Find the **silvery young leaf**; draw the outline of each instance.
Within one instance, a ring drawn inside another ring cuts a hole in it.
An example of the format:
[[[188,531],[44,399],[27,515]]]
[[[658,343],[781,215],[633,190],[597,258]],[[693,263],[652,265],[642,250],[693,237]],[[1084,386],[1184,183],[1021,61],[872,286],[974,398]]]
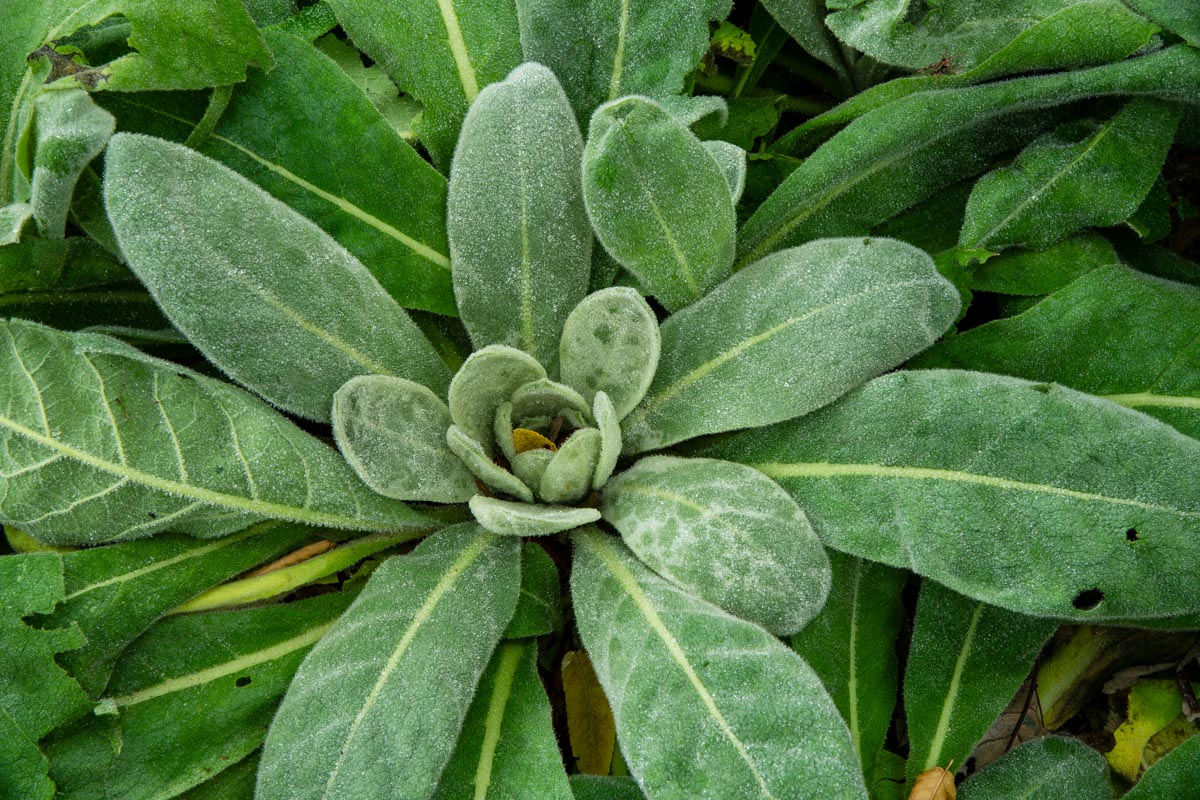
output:
[[[745,187],[746,171],[746,151],[734,144],[720,140],[704,141],[702,144],[718,163],[729,187],[733,204],[736,206],[741,197]]]
[[[448,370],[420,331],[358,261],[312,223],[232,170],[183,146],[140,135],[118,134],[111,141],[106,159],[105,199],[120,245],[131,266],[178,329],[216,365],[276,405],[310,419],[328,421],[334,393],[351,377],[367,373],[406,377],[441,393],[449,383]]]
[[[73,626],[45,629],[28,627],[22,617],[51,612],[64,597],[62,560],[55,552],[0,557],[0,638],[6,645],[0,649],[0,742],[0,756],[6,766],[0,772],[0,796],[6,800],[47,799],[53,795],[53,786],[46,777],[47,765],[37,746],[38,740],[56,726],[88,710],[88,699],[79,686],[55,662],[56,655],[84,644],[84,634]]]
[[[1072,800],[1109,800],[1112,796],[1107,766],[1103,756],[1077,739],[1054,736],[1048,736],[1016,748],[983,770],[970,777],[958,790],[960,800],[1009,800],[1020,797],[1024,800],[1058,800],[1064,796],[1064,788],[1069,787]],[[1162,800],[1170,800],[1168,795],[1154,795]]]
[[[434,797],[438,800],[459,800],[470,797],[480,800],[573,800],[551,721],[551,707],[537,670],[537,645],[535,641],[501,642],[480,682],[452,758],[446,766]]]
[[[436,533],[408,555],[393,557],[376,571],[356,601],[303,663],[271,725],[262,756],[256,798],[296,800],[376,797],[402,787],[409,798],[431,797],[443,768],[450,758],[479,679],[516,605],[520,581],[520,545],[516,538],[497,537],[470,523]]]
[[[990,172],[977,182],[966,209],[959,245],[996,251],[1017,244],[1041,250],[1082,227],[1115,225],[1135,212],[1160,172],[1179,119],[1179,106],[1149,97],[1131,100],[1121,111],[1081,140],[1061,130],[1041,137],[1022,151],[1011,165]]]
[[[302,601],[243,610],[171,617],[150,628],[119,660],[106,696],[95,713],[56,733],[46,746],[61,800],[146,800],[175,796],[243,758],[262,744],[269,720],[306,652],[328,631],[350,602],[345,593],[333,593]],[[97,747],[99,738],[116,739],[120,748]]]
[[[17,4],[6,10],[4,35],[0,37],[0,108],[4,109],[0,153],[0,206],[11,201],[15,182],[19,184],[15,160],[15,145],[28,117],[31,101],[50,69],[46,62],[29,70],[26,57],[48,42],[60,41],[78,30],[98,24],[115,15],[122,15],[131,25],[130,47],[112,62],[77,72],[72,80],[90,88],[132,91],[193,88],[232,84],[245,79],[249,64],[266,69],[272,65],[271,55],[240,0],[177,0],[168,4],[148,0],[108,0],[85,4],[74,0],[41,0]]]
[[[596,428],[585,428],[577,431],[563,444],[547,465],[538,488],[539,497],[547,503],[571,503],[579,501],[591,490],[594,477],[597,471],[602,444],[602,434]]]
[[[95,543],[144,537],[168,529],[206,536],[225,534],[268,516],[314,525],[363,530],[398,530],[429,526],[429,521],[398,502],[382,498],[364,487],[338,454],[253,397],[226,384],[147,357],[111,338],[90,334],[66,334],[15,319],[0,328],[8,347],[0,348],[0,371],[4,375],[0,419],[4,489],[0,518],[51,544]]]
[[[999,4],[978,0],[960,0],[939,4],[935,10],[924,10],[912,15],[905,4],[889,0],[866,0],[862,2],[829,1],[832,12],[825,21],[840,40],[880,61],[917,70],[952,54],[957,72],[985,61],[1021,35],[1036,34],[1039,26],[1051,24],[1057,16],[1070,14],[1077,22],[1074,38],[1084,38],[1101,46],[1105,39],[1125,35],[1125,28],[1149,29],[1142,37],[1143,44],[1155,27],[1129,10],[1122,7],[1124,14],[1110,27],[1098,24],[1117,3],[1113,0],[1022,0],[1018,2]]]
[[[1191,437],[1200,438],[1200,344],[1195,333],[1200,329],[1200,288],[1167,281],[1116,264],[1097,268],[1016,317],[992,321],[941,342],[913,363],[922,367],[952,367],[1007,374],[1032,380],[1054,381],[1088,393],[1097,394],[1167,422]]]
[[[525,503],[532,503],[534,499],[532,492],[529,487],[507,470],[497,464],[486,452],[480,443],[467,435],[456,425],[452,425],[445,434],[445,440],[449,448],[478,480],[496,490],[517,498]]]
[[[464,120],[450,175],[447,214],[455,295],[460,314],[477,348],[498,343],[522,349],[553,371],[563,324],[572,308],[586,295],[591,261],[592,237],[581,194],[579,171],[583,142],[567,99],[553,73],[539,64],[525,64],[480,93]]]
[[[443,172],[448,167],[465,113],[486,85],[500,80],[522,61],[516,11],[513,0],[484,0],[477,2],[451,0],[329,0],[338,20],[355,44],[388,72],[397,85],[420,101],[426,110],[416,128],[421,141]]]
[[[559,364],[563,382],[577,391],[590,403],[600,390],[607,394],[619,420],[637,405],[649,386],[657,367],[661,345],[656,314],[637,291],[627,287],[611,287],[590,294],[571,311],[564,324],[560,346]]]
[[[601,438],[600,451],[592,481],[592,489],[601,489],[614,472],[620,457],[622,446],[622,441],[618,415],[605,392],[598,391],[593,402],[593,413]]]
[[[872,381],[837,404],[804,419],[742,434],[700,452],[750,464],[782,484],[797,500],[828,547],[913,570],[970,597],[1024,613],[1096,622],[1119,618],[1167,618],[1200,610],[1195,543],[1200,524],[1200,444],[1151,417],[1064,387],[981,373],[934,370],[896,373]]]
[[[569,777],[570,786],[576,800],[643,800],[644,796],[640,790],[635,780],[626,776],[619,777],[609,776],[577,774]]]
[[[926,579],[922,584],[914,624],[912,641],[906,665],[903,693],[910,745],[908,777],[911,784],[921,772],[951,763],[962,765],[1026,679],[1041,648],[1059,624],[1055,621],[1026,616],[967,598]]]
[[[506,536],[538,536],[549,535],[572,529],[601,519],[600,513],[597,509],[507,501],[476,494],[469,503],[472,512],[479,523],[494,533]]]
[[[721,166],[688,128],[658,104],[644,97],[627,97],[601,106],[592,117],[583,164],[583,188],[588,214],[598,238],[611,255],[671,311],[695,302],[729,275],[734,253],[735,223],[732,197]]]
[[[510,464],[511,471],[528,487],[540,487],[541,481],[549,464],[554,458],[556,453],[543,447],[518,453],[511,457]]]
[[[1148,768],[1135,786],[1124,796],[1124,800],[1187,800],[1195,790],[1195,777],[1200,766],[1200,735],[1193,735]]]
[[[1028,132],[1052,119],[1044,110],[1087,97],[1128,94],[1180,100],[1200,97],[1200,50],[1177,45],[1146,56],[1114,64],[1058,74],[1020,78],[952,92],[919,93],[898,99],[858,118],[803,162],[761,205],[738,233],[738,265],[746,265],[782,247],[821,236],[842,235],[868,229],[928,196],[932,191],[987,168],[994,156],[1024,141]]]
[[[527,542],[522,545],[521,562],[521,587],[516,609],[503,634],[504,639],[517,639],[539,636],[561,629],[563,623],[562,602],[558,570],[553,561],[543,548],[535,542]]]
[[[517,0],[521,44],[525,59],[545,64],[558,75],[582,123],[599,104],[633,93],[661,99],[677,95],[709,47],[709,21],[723,19],[730,11],[729,0],[690,0],[667,3],[651,0]]]
[[[471,437],[482,444],[489,453],[495,448],[495,418],[497,408],[509,400],[514,392],[523,385],[546,377],[545,368],[534,358],[521,350],[501,345],[491,345],[472,353],[455,375],[449,388],[448,402],[451,415],[455,424]]]
[[[264,35],[277,59],[278,68],[266,73],[254,73],[245,84],[238,86],[215,131],[200,150],[229,165],[319,225],[360,260],[401,305],[455,315],[445,228],[446,179],[422,159],[393,129],[347,75],[307,42],[286,34],[268,31]]]
[[[1055,292],[1098,267],[1120,263],[1120,259],[1111,245],[1102,237],[1094,233],[1079,233],[1043,250],[1011,250],[991,258],[971,271],[970,283],[973,290],[1024,296],[1036,296]],[[988,370],[1013,374],[1006,370]]]
[[[98,697],[106,685],[113,663],[122,649],[165,613],[212,586],[310,541],[314,530],[301,525],[269,521],[220,539],[207,541],[172,534],[100,548],[90,548],[64,554],[65,600],[48,619],[56,628],[75,623],[87,638],[83,647],[59,656],[60,663],[72,673],[91,697]]]
[[[511,402],[513,419],[517,421],[541,417],[551,417],[559,415],[576,415],[580,420],[588,421],[590,416],[588,402],[581,395],[569,386],[543,378],[524,384],[513,393]]]
[[[847,724],[865,776],[871,776],[880,757],[895,707],[898,672],[896,645],[902,623],[903,605],[901,595],[908,573],[831,550],[828,555],[832,569],[832,585],[826,605],[799,633],[791,637],[791,645],[817,673]]]
[[[619,531],[623,540],[643,563],[684,590],[781,636],[796,633],[823,607],[830,588],[830,567],[824,549],[800,508],[779,486],[751,468],[725,461],[668,457],[646,457],[613,479],[604,487],[602,511],[605,520]]]
[[[643,566],[619,541],[594,529],[576,532],[571,586],[580,634],[613,710],[619,738],[629,768],[650,800],[684,799],[698,796],[752,798],[866,798],[866,792],[846,727],[815,674],[801,658],[760,627],[734,617],[678,589]],[[749,683],[764,690],[748,694],[743,688]]]
[[[361,479],[376,492],[396,499],[445,503],[464,502],[476,493],[473,475],[447,445],[445,432],[452,423],[449,409],[439,397],[422,385],[399,378],[383,376],[359,376],[348,381],[334,396],[332,418],[334,436],[343,455]]]
[[[85,167],[104,148],[116,125],[113,116],[95,104],[87,93],[78,89],[41,92],[34,100],[35,114],[36,146],[30,201],[39,231],[45,238],[63,238],[68,211],[75,185]]]
[[[671,317],[661,326],[662,352],[659,369],[645,398],[622,422],[626,454],[655,449],[699,435],[771,423],[805,414],[826,404],[866,380],[897,365],[932,344],[956,317],[960,306],[957,290],[938,273],[928,254],[895,239],[858,239],[820,240],[770,256],[736,274],[702,300]]]

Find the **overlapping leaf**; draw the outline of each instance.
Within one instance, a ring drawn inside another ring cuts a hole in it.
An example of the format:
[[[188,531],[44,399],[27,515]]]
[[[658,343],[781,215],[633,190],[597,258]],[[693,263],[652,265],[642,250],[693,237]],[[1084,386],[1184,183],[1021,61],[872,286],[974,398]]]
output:
[[[1068,786],[1072,800],[1108,800],[1112,795],[1104,759],[1094,750],[1075,738],[1047,737],[1017,748],[984,770],[972,776],[960,788],[959,800],[1009,800],[1018,796],[1030,800],[1058,800]],[[1169,795],[1157,795],[1162,800],[1170,800]]]

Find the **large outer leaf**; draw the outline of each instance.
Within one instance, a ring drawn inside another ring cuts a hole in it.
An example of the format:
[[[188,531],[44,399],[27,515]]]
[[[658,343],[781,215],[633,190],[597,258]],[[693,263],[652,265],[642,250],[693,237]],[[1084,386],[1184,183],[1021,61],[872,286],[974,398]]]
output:
[[[394,530],[430,525],[424,517],[365,488],[338,454],[262,403],[232,386],[144,356],[115,340],[91,334],[66,334],[16,319],[0,327],[6,346],[0,349],[0,372],[4,376],[0,407],[3,448],[0,473],[4,479],[0,518],[50,543],[91,543],[143,537],[168,529],[208,536],[225,534],[267,517],[340,528]]]
[[[66,220],[76,182],[87,165],[105,146],[114,129],[115,121],[111,114],[97,106],[87,93],[77,89],[41,93],[35,100],[36,149],[30,200],[40,233],[47,238],[63,238]]]
[[[514,0],[330,0],[339,22],[357,45],[384,68],[402,90],[412,94],[426,108],[416,131],[437,165],[447,168],[467,110],[485,86],[501,79],[522,60]]]
[[[972,600],[926,579],[922,585],[914,623],[912,642],[905,670],[904,699],[910,746],[907,775],[910,783],[923,771],[950,763],[962,764],[1028,676],[1041,647],[1058,626],[1056,621],[1025,616]]]
[[[896,365],[933,343],[957,316],[960,300],[952,285],[938,274],[930,256],[906,243],[885,239],[841,239],[818,241],[773,255],[736,274],[699,302],[670,317],[661,327],[662,351],[659,368],[644,400],[622,422],[626,453],[650,450],[703,434],[768,424],[805,414],[828,403],[850,389]]]
[[[525,59],[545,64],[559,76],[581,122],[585,122],[598,105],[625,95],[638,94],[659,98],[676,96],[709,47],[709,21],[723,19],[729,12],[730,0],[688,0],[674,3],[657,0],[517,0],[521,43]]]
[[[1200,289],[1152,277],[1115,264],[1094,270],[1017,317],[994,321],[947,339],[913,361],[919,367],[952,367],[1008,374],[1032,380],[1053,381],[1116,401],[1161,419],[1194,438],[1200,436]]]
[[[1064,136],[1061,131],[1038,139],[1019,154],[1013,164],[990,172],[977,182],[967,206],[959,244],[965,248],[997,250],[1018,245],[1042,250],[1080,228],[1112,226],[1126,219],[1138,208],[1160,171],[1179,119],[1178,105],[1150,98],[1138,98],[1128,102],[1122,110],[1080,142]]]
[[[1082,98],[1106,95],[1146,95],[1169,99],[1196,99],[1200,94],[1200,51],[1182,45],[1121,63],[1055,75],[1028,77],[950,92],[924,92],[901,98],[857,119],[799,166],[757,210],[739,233],[739,264],[747,264],[774,250],[819,236],[840,235],[868,229],[927,196],[933,191],[984,169],[995,155],[1023,141],[1022,127],[1036,115],[1023,114],[1012,120],[1015,113],[1041,111]]]
[[[880,564],[829,551],[833,576],[829,599],[824,608],[802,631],[791,638],[791,645],[817,673],[849,727],[852,741],[861,761],[863,774],[870,777],[880,756],[895,706],[898,672],[896,645],[903,617],[902,590],[909,574]]]
[[[758,626],[730,616],[713,606],[679,590],[646,569],[621,543],[595,530],[577,532],[571,583],[580,633],[612,707],[621,746],[631,771],[650,800],[709,798],[865,798],[866,793],[846,727],[815,674],[803,660]]]
[[[1127,618],[1163,618],[1200,611],[1200,443],[1145,415],[1063,387],[968,371],[900,372],[875,380],[832,407],[801,420],[746,433],[704,450],[705,455],[750,463],[791,491],[827,545],[852,554],[912,569],[971,597],[1025,613],[1093,621]]]
[[[493,536],[472,524],[450,528],[425,541],[409,555],[394,557],[377,570],[358,599],[303,663],[271,726],[263,754],[256,797],[260,800],[291,800],[380,797],[401,790],[405,798],[430,798],[452,753],[478,681],[516,605],[520,579],[520,540]]]
[[[1109,800],[1112,796],[1106,763],[1100,754],[1077,739],[1051,736],[1022,745],[967,780],[959,790],[961,800],[1060,800],[1068,786],[1070,800]],[[1158,800],[1172,800],[1168,795],[1153,795]],[[1134,794],[1126,794],[1125,798],[1132,800]]]
[[[95,25],[113,15],[122,14],[131,24],[130,42],[134,49],[106,65],[79,73],[77,78],[86,85],[122,91],[195,88],[231,84],[245,79],[248,65],[270,68],[272,57],[240,0],[173,0],[170,4],[151,0],[27,0],[5,5],[5,23],[0,31],[0,124],[3,135],[0,147],[0,205],[6,204],[23,182],[15,167],[15,144],[28,117],[29,103],[48,71],[44,68],[29,69],[25,58],[48,41],[59,41],[83,27]]]
[[[537,671],[537,645],[535,641],[501,642],[480,682],[478,691],[468,713],[452,758],[446,767],[434,797],[438,800],[464,800],[469,797],[479,800],[573,800],[551,721],[551,708]]]
[[[111,140],[106,160],[105,199],[117,237],[128,262],[173,322],[214,363],[271,402],[307,418],[328,422],[334,393],[351,377],[364,374],[395,375],[413,380],[441,393],[448,387],[449,372],[421,332],[362,266],[317,226],[230,169],[183,146],[139,135],[119,134]]]
[[[698,300],[730,274],[735,244],[735,222],[732,193],[720,165],[689,129],[663,107],[645,98],[629,97],[603,105],[592,115],[583,167],[583,185],[588,215],[599,239],[615,260],[636,276],[643,289],[656,297],[669,309],[674,311]]]
[[[557,363],[559,340],[566,317],[587,292],[593,237],[584,207],[580,179],[582,139],[567,100],[553,73],[538,64],[526,64],[513,71],[507,79],[484,90],[468,112],[455,153],[449,188],[447,225],[450,239],[454,289],[460,313],[476,347],[503,344],[524,350],[550,369]]]
[[[46,744],[61,800],[155,800],[174,796],[241,760],[261,745],[271,716],[305,654],[330,628],[349,603],[348,595],[335,593],[303,601],[244,610],[171,617],[150,629],[120,658],[107,695],[98,708],[113,715],[90,715],[58,733]],[[116,741],[119,746],[109,749],[101,740]]]

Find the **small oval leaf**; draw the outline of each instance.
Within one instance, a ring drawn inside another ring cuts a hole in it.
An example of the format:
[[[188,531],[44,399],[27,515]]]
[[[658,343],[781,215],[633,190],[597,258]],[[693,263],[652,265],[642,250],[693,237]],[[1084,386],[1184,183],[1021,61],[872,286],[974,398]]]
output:
[[[601,438],[601,446],[592,483],[592,489],[601,489],[611,476],[617,465],[622,450],[622,438],[618,415],[604,390],[596,393],[593,403],[593,412]]]
[[[545,377],[545,370],[537,360],[522,351],[502,345],[492,345],[471,354],[456,373],[449,387],[448,404],[454,422],[468,435],[478,441],[490,452],[495,444],[495,412],[500,405],[509,400],[515,390],[526,383]]]
[[[571,435],[547,465],[539,486],[539,496],[547,503],[571,503],[579,500],[590,491],[593,478],[596,472],[601,448],[601,434],[596,428],[583,428]]]
[[[492,532],[506,536],[544,536],[562,532],[599,520],[600,512],[595,509],[513,502],[477,495],[469,501],[470,509],[479,523]]]

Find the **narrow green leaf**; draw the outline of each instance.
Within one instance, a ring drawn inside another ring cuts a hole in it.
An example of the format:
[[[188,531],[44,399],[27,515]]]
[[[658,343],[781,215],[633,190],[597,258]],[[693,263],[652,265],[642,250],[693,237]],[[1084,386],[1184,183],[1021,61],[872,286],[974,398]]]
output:
[[[1125,800],[1187,800],[1195,790],[1195,777],[1200,767],[1200,735],[1194,735],[1150,767],[1134,787],[1124,796]]]
[[[49,618],[55,627],[78,626],[87,639],[83,647],[60,656],[59,660],[78,680],[91,697],[98,697],[106,685],[114,662],[121,651],[161,616],[199,592],[310,541],[314,531],[304,526],[271,521],[211,542],[178,535],[161,535],[152,539],[99,548],[84,549],[64,555],[65,600]]]
[[[825,3],[820,0],[766,0],[763,5],[782,29],[806,52],[832,69],[848,81],[848,67],[843,49],[825,23],[826,15]]]
[[[670,317],[661,327],[663,355],[652,385],[642,403],[623,420],[625,453],[648,451],[703,434],[763,425],[799,416],[827,404],[856,385],[891,368],[933,343],[955,318],[960,307],[957,291],[939,274],[927,254],[899,241],[883,239],[822,240],[777,253],[738,273],[699,302]]]
[[[1026,800],[1059,800],[1068,786],[1072,800],[1111,800],[1112,791],[1104,758],[1096,751],[1074,738],[1050,736],[1020,746],[968,779],[959,789],[960,800],[1010,800],[1017,797]],[[1171,800],[1167,795],[1154,795],[1162,800]]]
[[[602,439],[595,471],[592,480],[592,489],[600,489],[605,485],[613,473],[619,460],[622,448],[622,439],[618,415],[606,393],[602,391],[596,393],[593,405],[593,414]]]
[[[586,295],[591,261],[592,235],[583,204],[579,173],[583,141],[567,100],[554,74],[539,64],[526,64],[513,71],[506,80],[486,88],[472,105],[463,124],[450,177],[447,216],[455,294],[461,316],[477,348],[499,343],[524,350],[552,371],[557,363],[559,339],[569,311]]]
[[[1056,621],[1025,616],[972,600],[926,579],[922,585],[914,623],[912,642],[905,670],[904,699],[910,744],[908,779],[911,784],[922,771],[950,763],[962,764],[1027,677],[1041,648],[1057,627]]]
[[[1116,264],[1095,269],[1017,317],[993,321],[941,342],[912,363],[921,367],[951,367],[1001,373],[1033,380],[1057,382],[1085,392],[1098,395],[1160,419],[1192,437],[1200,438],[1200,343],[1195,335],[1200,325],[1200,288],[1165,281]]]
[[[350,602],[346,594],[334,593],[298,602],[244,610],[171,617],[155,625],[122,655],[98,712],[55,734],[46,745],[61,800],[156,800],[177,795],[243,759],[262,744],[268,723],[305,654],[331,627]],[[120,743],[114,748],[96,746],[101,738]]]
[[[800,508],[780,487],[753,469],[720,460],[649,456],[623,472],[604,487],[602,511],[605,520],[619,531],[624,541],[645,565],[686,591],[781,636],[798,632],[823,607],[830,588],[829,562],[823,547]]]
[[[588,214],[597,236],[609,253],[669,309],[675,310],[695,302],[729,275],[734,253],[735,221],[731,192],[720,165],[688,128],[661,106],[646,98],[628,97],[603,105],[592,116],[583,164],[583,188]]]
[[[1120,259],[1112,247],[1105,239],[1094,233],[1082,233],[1067,238],[1043,250],[1012,250],[990,258],[971,271],[971,288],[975,290],[1022,296],[1036,296],[1056,292],[1096,268],[1120,263]]]
[[[573,800],[551,722],[551,707],[537,672],[537,645],[534,641],[500,643],[482,679],[463,726],[463,732],[433,796],[434,800],[461,800],[472,796],[476,800],[519,798],[523,800]]]
[[[399,378],[383,376],[360,376],[349,381],[334,395],[332,416],[333,434],[343,455],[361,479],[376,492],[396,499],[445,503],[464,502],[476,493],[474,478],[446,443],[446,432],[452,424],[449,408],[436,394],[419,384]]]
[[[5,376],[4,412],[0,417],[5,456],[0,466],[5,482],[0,518],[50,543],[92,543],[144,537],[166,529],[208,536],[230,533],[265,517],[323,526],[368,530],[399,530],[427,527],[430,522],[400,503],[380,497],[364,487],[338,454],[250,395],[223,383],[145,356],[118,341],[93,334],[65,334],[16,319],[0,326],[7,347],[0,348],[0,370]]]
[[[739,234],[738,265],[746,265],[775,250],[817,237],[853,233],[876,225],[946,185],[985,169],[993,157],[1026,140],[1029,133],[1052,119],[1044,110],[1089,97],[1117,95],[1142,95],[1175,100],[1196,99],[1200,76],[1200,51],[1183,45],[1119,63],[1055,75],[1026,77],[952,92],[922,92],[895,100],[858,118],[795,169],[744,225]]]
[[[559,76],[581,122],[586,122],[597,105],[633,93],[658,99],[677,96],[709,47],[709,21],[725,19],[730,9],[730,0],[695,0],[667,3],[651,0],[517,0],[520,39],[525,59],[545,64]]]
[[[534,542],[525,542],[522,547],[521,564],[521,589],[515,612],[503,634],[504,639],[519,639],[540,636],[561,629],[563,622],[562,601],[558,569],[551,558],[541,546]]]
[[[1097,622],[1125,618],[1168,618],[1200,611],[1200,583],[1194,545],[1200,525],[1200,443],[1145,415],[1064,387],[978,373],[933,370],[897,373],[874,380],[839,403],[806,418],[744,434],[701,451],[705,455],[749,463],[784,485],[804,510],[827,545],[858,556],[914,570],[971,597],[1025,613]]]
[[[352,376],[380,374],[410,378],[440,393],[448,386],[449,372],[421,332],[361,265],[318,227],[229,168],[179,145],[138,135],[118,134],[112,138],[106,160],[105,197],[114,228],[129,264],[175,324],[215,364],[275,404],[309,419],[328,421],[334,393]]]
[[[473,352],[455,375],[449,388],[448,404],[454,423],[472,438],[481,443],[490,454],[496,443],[496,416],[498,408],[509,401],[515,391],[522,386],[546,377],[545,368],[534,358],[521,350],[501,345],[492,345]]]
[[[521,57],[516,9],[513,0],[485,0],[478,2],[451,0],[329,0],[338,20],[357,46],[386,70],[399,87],[413,95],[426,109],[416,131],[438,166],[447,169],[466,112],[485,86],[499,80],[520,63]]]
[[[103,149],[114,129],[115,123],[113,116],[95,104],[87,93],[78,89],[42,92],[35,99],[36,150],[30,200],[39,231],[45,238],[63,238],[67,215],[75,185],[85,167]]]
[[[271,725],[264,748],[256,796],[261,800],[293,800],[377,797],[402,787],[409,798],[430,797],[454,747],[479,679],[516,605],[520,580],[519,543],[468,524],[443,531],[426,540],[409,555],[394,557],[376,570],[358,598],[303,663]],[[382,751],[403,756],[380,758]]]
[[[606,393],[619,420],[637,405],[650,385],[657,367],[661,345],[656,315],[638,292],[628,287],[614,287],[591,293],[571,311],[564,324],[561,340],[559,363],[563,382],[577,391],[590,403],[601,390]]]
[[[597,509],[513,502],[477,495],[470,500],[469,505],[478,522],[492,532],[500,535],[521,537],[551,535],[597,521],[602,517]]]
[[[1132,99],[1123,109],[1080,141],[1063,130],[1039,138],[1022,151],[1012,165],[990,172],[977,182],[967,206],[959,244],[964,247],[998,250],[1016,245],[1042,250],[1081,228],[1110,226],[1121,222],[1137,210],[1160,171],[1181,113],[1177,105],[1149,98]]]
[[[746,151],[737,145],[721,140],[702,141],[703,146],[718,163],[729,187],[733,204],[737,205],[745,188],[747,155]]]
[[[592,488],[593,480],[597,472],[602,444],[602,433],[594,428],[585,428],[577,431],[562,445],[547,465],[538,488],[538,496],[547,503],[573,503],[582,499]]]
[[[820,678],[849,727],[852,741],[861,761],[863,774],[869,777],[874,774],[892,718],[897,696],[898,672],[897,643],[903,616],[902,592],[908,573],[831,550],[828,555],[832,569],[832,581],[828,602],[801,632],[791,637],[791,645],[812,667]]]
[[[575,551],[571,585],[580,633],[612,707],[622,748],[631,772],[651,800],[697,797],[779,798],[794,795],[798,787],[808,787],[826,798],[866,798],[866,792],[846,727],[815,674],[799,656],[758,626],[727,615],[719,609],[676,588],[644,566],[619,542],[595,529],[574,534]],[[752,694],[744,691],[747,680],[765,689]]]

